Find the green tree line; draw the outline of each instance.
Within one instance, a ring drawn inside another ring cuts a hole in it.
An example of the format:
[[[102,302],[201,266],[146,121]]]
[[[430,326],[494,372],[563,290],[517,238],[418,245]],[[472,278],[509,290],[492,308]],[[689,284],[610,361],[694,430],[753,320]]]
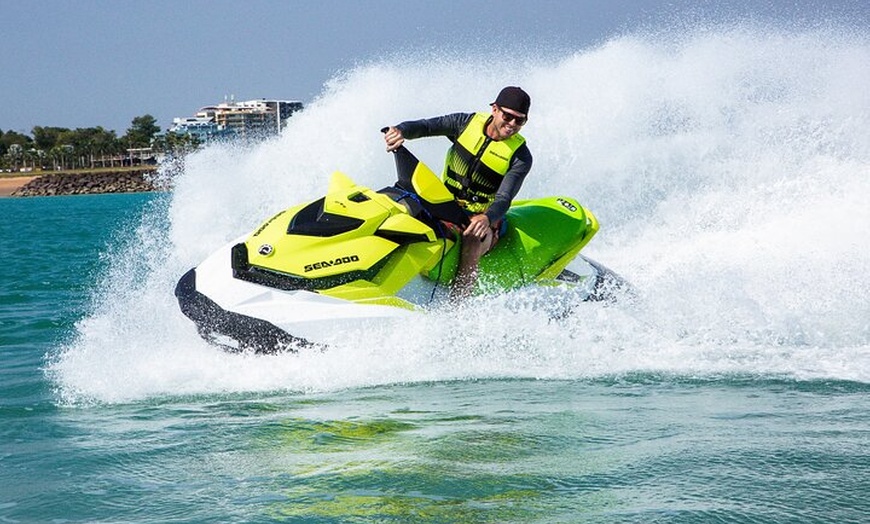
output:
[[[154,116],[147,114],[132,119],[131,125],[123,136],[118,137],[114,130],[107,130],[100,126],[96,127],[70,129],[66,128],[35,126],[30,136],[14,131],[0,131],[0,169],[16,171],[27,168],[60,170],[120,166],[129,161],[128,149],[152,148],[155,153],[178,154],[193,150],[200,145],[194,136],[169,133],[162,134]]]

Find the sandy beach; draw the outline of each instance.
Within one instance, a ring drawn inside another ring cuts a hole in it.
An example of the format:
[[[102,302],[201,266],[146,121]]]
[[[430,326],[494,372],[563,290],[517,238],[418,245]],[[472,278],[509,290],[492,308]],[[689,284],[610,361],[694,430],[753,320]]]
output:
[[[38,178],[35,176],[18,176],[14,177],[0,177],[0,197],[5,196],[10,196],[14,191],[23,186],[35,178]]]

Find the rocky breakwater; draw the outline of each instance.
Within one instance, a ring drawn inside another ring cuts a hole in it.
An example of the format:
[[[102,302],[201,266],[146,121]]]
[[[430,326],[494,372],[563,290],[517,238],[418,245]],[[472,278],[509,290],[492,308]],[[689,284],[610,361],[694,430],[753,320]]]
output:
[[[22,197],[33,196],[75,195],[86,194],[115,193],[147,192],[167,189],[154,179],[155,169],[150,169],[96,172],[86,173],[51,173],[36,177],[13,192],[10,196],[18,196]]]

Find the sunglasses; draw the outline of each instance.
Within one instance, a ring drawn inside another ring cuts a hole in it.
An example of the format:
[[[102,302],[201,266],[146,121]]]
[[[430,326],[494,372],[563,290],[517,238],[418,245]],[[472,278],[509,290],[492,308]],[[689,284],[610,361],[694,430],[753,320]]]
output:
[[[506,112],[501,106],[497,106],[501,113],[504,120],[509,123],[512,122],[516,122],[516,124],[522,126],[527,122],[527,117],[515,115],[511,113]]]

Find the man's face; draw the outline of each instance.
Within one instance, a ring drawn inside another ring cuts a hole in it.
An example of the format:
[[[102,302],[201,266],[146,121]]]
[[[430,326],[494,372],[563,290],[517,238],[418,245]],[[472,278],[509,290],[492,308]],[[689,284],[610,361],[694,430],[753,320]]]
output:
[[[499,141],[507,139],[517,133],[526,121],[526,115],[518,112],[509,108],[504,108],[493,103],[492,108],[493,119],[491,129],[492,131],[491,136],[494,140]]]

